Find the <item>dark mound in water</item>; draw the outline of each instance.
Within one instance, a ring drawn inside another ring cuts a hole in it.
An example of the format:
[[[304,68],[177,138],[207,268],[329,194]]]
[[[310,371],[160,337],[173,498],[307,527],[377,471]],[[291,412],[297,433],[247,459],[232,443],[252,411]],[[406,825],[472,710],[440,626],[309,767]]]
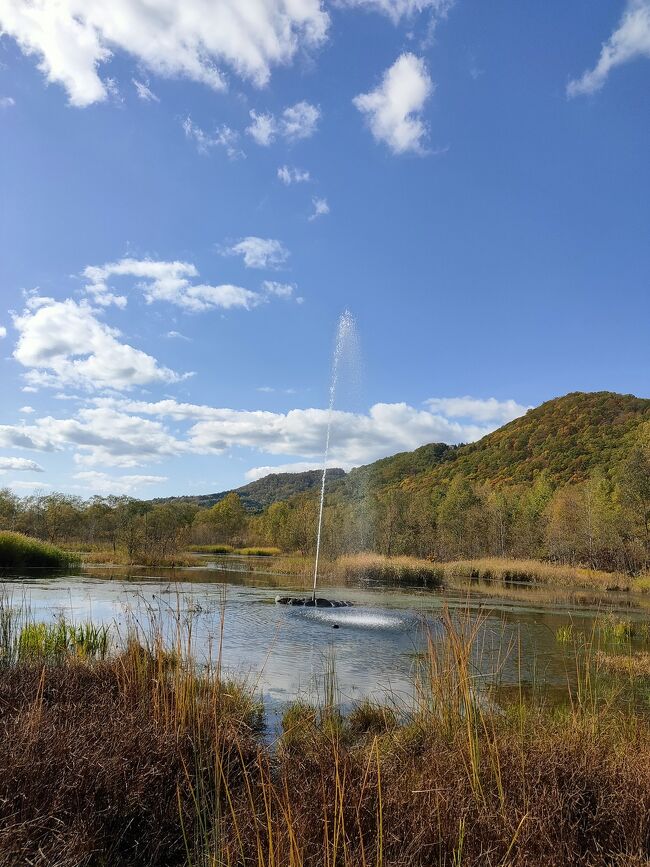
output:
[[[299,597],[281,596],[277,595],[275,599],[276,604],[295,606],[310,607],[337,608],[344,607],[349,607],[353,604],[350,602],[335,600],[329,600],[318,596],[315,600],[311,597]]]

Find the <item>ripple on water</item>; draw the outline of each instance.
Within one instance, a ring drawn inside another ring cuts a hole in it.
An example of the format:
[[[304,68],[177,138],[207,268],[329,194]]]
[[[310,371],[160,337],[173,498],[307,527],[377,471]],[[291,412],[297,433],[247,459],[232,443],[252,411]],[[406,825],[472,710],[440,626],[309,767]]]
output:
[[[394,630],[405,629],[413,625],[414,619],[412,615],[403,615],[396,613],[389,613],[372,609],[352,608],[325,609],[313,608],[294,608],[292,612],[307,619],[316,621],[326,625],[335,625],[353,627],[363,629],[373,629]]]

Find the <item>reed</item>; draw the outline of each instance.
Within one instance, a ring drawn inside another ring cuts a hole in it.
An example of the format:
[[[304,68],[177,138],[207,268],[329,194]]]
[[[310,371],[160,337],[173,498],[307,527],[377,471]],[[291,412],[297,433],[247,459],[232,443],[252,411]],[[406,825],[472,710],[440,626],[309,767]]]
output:
[[[23,534],[11,531],[0,531],[0,567],[9,568],[37,568],[42,567],[63,568],[78,562],[78,557],[55,546]]]
[[[123,867],[419,867],[426,865],[482,866],[544,864],[553,867],[646,864],[650,851],[650,722],[632,703],[614,704],[611,693],[630,681],[627,671],[601,677],[594,636],[578,637],[574,643],[578,686],[568,689],[563,705],[553,707],[521,692],[497,703],[478,675],[483,624],[465,611],[445,611],[418,667],[416,701],[411,707],[363,701],[342,713],[333,656],[326,661],[319,703],[296,702],[286,707],[278,739],[270,738],[259,699],[251,685],[223,677],[218,655],[200,668],[192,663],[192,624],[179,617],[165,636],[157,623],[130,631],[120,649],[110,642],[108,653],[44,652],[43,631],[19,609],[0,604],[0,636],[7,647],[30,647],[0,667],[0,864],[112,865]],[[504,643],[494,666],[495,683],[501,662],[519,650]]]

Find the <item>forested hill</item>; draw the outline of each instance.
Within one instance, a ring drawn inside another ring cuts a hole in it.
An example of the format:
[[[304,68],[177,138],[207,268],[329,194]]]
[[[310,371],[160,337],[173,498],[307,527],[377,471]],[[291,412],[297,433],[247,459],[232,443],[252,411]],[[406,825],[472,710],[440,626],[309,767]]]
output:
[[[239,488],[235,489],[245,509],[250,512],[259,512],[275,502],[318,488],[321,482],[322,470],[312,470],[298,473],[284,473],[270,474]],[[202,508],[210,508],[225,498],[230,491],[195,496],[191,495],[156,499],[154,503],[179,502],[191,503]],[[341,469],[333,468],[327,472],[328,487],[344,476],[345,472]]]
[[[396,486],[413,491],[433,487],[460,474],[472,481],[499,484],[530,483],[543,470],[551,483],[562,484],[582,481],[596,471],[610,476],[625,458],[644,430],[650,440],[650,400],[608,392],[581,393],[576,392],[546,402],[474,443],[458,447],[434,444],[378,461],[351,471],[339,488],[353,492],[364,488],[372,490]]]

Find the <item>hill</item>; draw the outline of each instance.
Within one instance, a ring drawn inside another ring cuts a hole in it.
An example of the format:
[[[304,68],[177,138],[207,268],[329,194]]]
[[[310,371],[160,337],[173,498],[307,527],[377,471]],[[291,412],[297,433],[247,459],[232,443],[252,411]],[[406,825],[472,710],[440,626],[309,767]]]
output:
[[[353,470],[336,490],[351,497],[358,489],[374,490],[386,487],[400,487],[406,490],[419,490],[446,483],[454,476],[461,475],[473,481],[500,484],[531,483],[543,470],[552,484],[564,484],[583,480],[596,470],[609,476],[626,457],[642,425],[650,423],[650,400],[608,392],[581,393],[576,392],[546,402],[474,443],[455,447],[442,444],[430,444],[411,452],[401,453]]]
[[[312,470],[303,472],[271,474],[235,489],[234,493],[238,494],[245,509],[250,512],[260,512],[276,501],[288,499],[295,495],[319,488],[322,475],[322,470]],[[226,491],[202,495],[161,498],[152,501],[156,503],[177,502],[191,503],[202,508],[212,507],[232,491]],[[345,476],[344,470],[336,468],[328,469],[327,478],[328,488]]]

